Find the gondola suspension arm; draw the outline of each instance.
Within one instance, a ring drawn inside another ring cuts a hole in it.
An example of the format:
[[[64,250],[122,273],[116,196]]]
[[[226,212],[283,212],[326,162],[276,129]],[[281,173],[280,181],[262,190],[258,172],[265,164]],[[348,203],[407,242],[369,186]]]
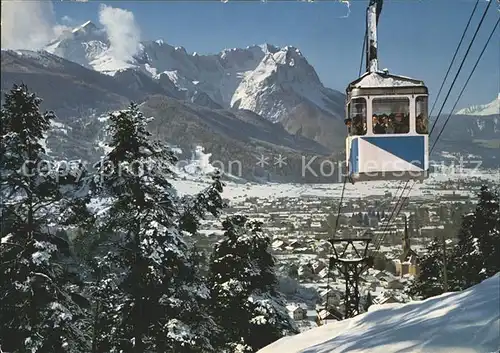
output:
[[[377,50],[378,46],[377,39],[377,27],[381,10],[382,10],[383,0],[371,0],[367,9],[366,20],[367,35],[366,48],[366,72],[378,72],[378,55]]]

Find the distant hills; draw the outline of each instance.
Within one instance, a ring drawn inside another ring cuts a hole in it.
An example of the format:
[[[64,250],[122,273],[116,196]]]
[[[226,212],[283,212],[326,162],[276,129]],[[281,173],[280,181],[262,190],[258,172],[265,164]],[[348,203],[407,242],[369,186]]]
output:
[[[476,105],[460,110],[455,114],[460,115],[483,116],[498,116],[500,113],[500,92],[497,98],[491,102],[487,104],[480,105]]]

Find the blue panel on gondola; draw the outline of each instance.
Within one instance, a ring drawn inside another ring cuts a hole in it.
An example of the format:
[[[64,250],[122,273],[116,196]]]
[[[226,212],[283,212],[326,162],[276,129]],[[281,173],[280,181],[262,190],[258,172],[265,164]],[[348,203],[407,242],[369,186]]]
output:
[[[359,159],[359,155],[358,157],[359,152],[358,143],[358,139],[356,138],[352,140],[350,151],[349,165],[349,169],[350,173],[358,173],[359,171],[359,163],[358,165]]]
[[[365,137],[362,139],[368,142],[420,168],[424,169],[425,163],[425,140],[424,136],[391,136],[389,137]]]

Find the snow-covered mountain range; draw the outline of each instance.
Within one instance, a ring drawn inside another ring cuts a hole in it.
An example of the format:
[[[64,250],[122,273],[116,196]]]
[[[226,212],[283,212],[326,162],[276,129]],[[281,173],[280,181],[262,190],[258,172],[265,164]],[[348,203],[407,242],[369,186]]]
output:
[[[155,118],[149,127],[155,137],[180,147],[186,155],[181,158],[185,160],[191,157],[190,152],[197,146],[203,146],[223,168],[224,172],[249,180],[288,181],[327,181],[312,175],[303,176],[301,162],[303,158],[310,159],[314,158],[313,167],[317,169],[324,159],[335,160],[341,156],[340,148],[327,147],[301,134],[290,134],[281,123],[274,123],[252,111],[241,109],[223,109],[204,104],[183,100],[177,87],[162,85],[141,71],[129,69],[116,72],[112,77],[45,51],[36,52],[27,50],[1,50],[1,83],[2,93],[10,90],[13,84],[24,83],[43,100],[41,109],[55,111],[58,123],[65,125],[67,133],[51,130],[46,142],[54,157],[73,160],[80,159],[93,163],[100,157],[106,124],[105,119],[101,119],[102,114],[126,107],[131,100],[139,104],[144,114]],[[315,128],[324,133],[325,140],[332,145],[343,145],[344,129],[335,129],[335,124],[312,120],[317,124]],[[260,154],[270,158],[281,156],[286,159],[286,166],[279,168],[268,162],[265,168],[257,164]],[[293,116],[288,118],[293,122]],[[331,151],[338,151],[335,155]]]
[[[214,103],[224,108],[233,107],[250,110],[274,122],[282,121],[300,104],[306,103],[326,116],[342,119],[344,98],[342,93],[324,87],[314,69],[297,48],[290,46],[279,48],[269,44],[249,46],[243,49],[227,49],[212,55],[189,54],[183,47],[174,47],[161,40],[139,42],[135,53],[125,58],[122,52],[118,55],[105,31],[89,21],[80,26],[65,33],[45,48],[49,52],[97,71],[110,75],[129,69],[139,70],[162,84],[171,84],[184,93],[187,98],[193,101],[201,93],[207,95]]]
[[[346,129],[343,122],[345,95],[324,86],[313,68],[297,48],[290,46],[279,48],[268,44],[229,49],[210,55],[189,54],[184,48],[171,46],[161,40],[140,42],[132,36],[131,43],[123,43],[89,21],[74,29],[67,31],[48,44],[43,51],[15,50],[1,50],[1,84],[2,92],[9,90],[13,84],[23,82],[43,99],[42,108],[55,111],[59,121],[69,128],[69,134],[56,134],[47,140],[48,147],[63,158],[94,159],[94,144],[105,125],[97,119],[101,114],[124,107],[131,101],[139,103],[145,114],[156,118],[151,127],[153,134],[163,140],[179,146],[188,154],[197,146],[202,146],[218,161],[227,165],[236,161],[242,164],[243,174],[249,179],[304,182],[301,160],[318,157],[314,163],[321,165],[322,160],[336,161],[342,159]],[[498,163],[491,149],[499,141],[500,118],[482,115],[467,116],[455,115],[452,124],[448,124],[437,148],[446,152],[479,155]],[[262,168],[256,165],[259,155],[272,156],[285,156],[287,160],[286,170],[269,170],[273,165]],[[306,182],[328,182],[315,177]]]
[[[500,92],[497,98],[488,104],[476,105],[459,110],[456,114],[459,115],[466,115],[481,116],[500,115]]]

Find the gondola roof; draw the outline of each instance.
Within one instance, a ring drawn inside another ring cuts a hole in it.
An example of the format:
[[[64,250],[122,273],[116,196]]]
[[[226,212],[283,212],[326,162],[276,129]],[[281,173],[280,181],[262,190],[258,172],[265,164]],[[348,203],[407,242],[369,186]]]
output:
[[[394,87],[426,87],[423,81],[407,77],[390,74],[386,72],[367,72],[357,79],[352,82],[348,85],[347,90],[349,91],[355,88],[381,88],[385,87],[389,88]]]

